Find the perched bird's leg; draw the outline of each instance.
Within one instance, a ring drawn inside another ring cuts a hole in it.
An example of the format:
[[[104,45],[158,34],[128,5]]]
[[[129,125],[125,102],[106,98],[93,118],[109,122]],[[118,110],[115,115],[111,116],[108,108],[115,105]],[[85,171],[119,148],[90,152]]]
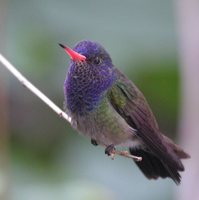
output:
[[[91,140],[91,144],[94,144],[92,145],[97,146],[98,144],[96,140],[92,139]]]
[[[108,154],[106,155],[111,156],[112,159],[114,159],[115,154],[116,150],[114,145],[112,144],[108,146],[107,146],[105,150],[105,154]]]

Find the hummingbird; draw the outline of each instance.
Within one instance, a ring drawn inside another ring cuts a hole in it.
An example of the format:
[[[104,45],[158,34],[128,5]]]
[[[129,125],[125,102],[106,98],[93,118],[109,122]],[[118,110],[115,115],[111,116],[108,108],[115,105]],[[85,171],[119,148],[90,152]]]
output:
[[[59,44],[70,57],[70,63],[64,83],[65,109],[67,114],[72,118],[72,127],[84,135],[90,137],[92,145],[101,145],[105,147],[105,153],[110,156],[116,147],[123,147],[128,148],[131,155],[142,157],[142,161],[136,163],[139,168],[148,179],[164,178],[169,177],[178,185],[181,180],[180,172],[185,170],[181,160],[190,157],[187,153],[170,139],[162,133],[145,97],[135,84],[117,68],[115,67],[109,54],[99,43],[87,40],[78,42],[73,49],[63,44]]]

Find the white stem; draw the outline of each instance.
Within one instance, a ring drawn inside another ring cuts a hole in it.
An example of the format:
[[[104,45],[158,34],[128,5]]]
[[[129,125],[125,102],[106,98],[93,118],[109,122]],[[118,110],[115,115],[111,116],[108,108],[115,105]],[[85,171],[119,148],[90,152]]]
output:
[[[61,117],[63,118],[71,124],[71,118],[63,111],[56,105],[46,96],[38,89],[23,76],[2,54],[0,54],[0,61],[3,65],[5,67],[21,82],[21,84],[27,88],[38,97],[53,110]]]

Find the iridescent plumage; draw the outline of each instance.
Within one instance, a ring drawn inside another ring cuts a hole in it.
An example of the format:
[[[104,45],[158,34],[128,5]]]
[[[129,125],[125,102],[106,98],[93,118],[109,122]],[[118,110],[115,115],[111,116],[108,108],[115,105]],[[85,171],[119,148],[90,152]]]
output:
[[[73,127],[83,134],[88,136],[92,139],[92,143],[103,145],[107,147],[112,146],[124,146],[128,147],[131,154],[143,157],[142,161],[136,163],[141,170],[148,178],[171,177],[176,183],[180,183],[180,176],[179,171],[185,170],[180,159],[190,157],[183,150],[160,132],[158,125],[152,112],[146,100],[143,95],[135,85],[113,65],[110,56],[100,44],[90,41],[81,41],[74,48],[71,56],[71,60],[64,85],[66,112],[71,116]]]

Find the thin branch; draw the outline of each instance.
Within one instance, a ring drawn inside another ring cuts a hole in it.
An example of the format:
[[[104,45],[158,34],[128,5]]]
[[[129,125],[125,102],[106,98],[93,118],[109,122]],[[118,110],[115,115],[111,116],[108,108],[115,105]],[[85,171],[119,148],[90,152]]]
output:
[[[38,89],[23,76],[2,54],[0,54],[0,61],[4,67],[8,69],[20,82],[21,84],[27,88],[34,94],[39,98],[54,111],[61,117],[71,124],[71,117],[69,116],[63,111],[46,96]],[[117,154],[118,155],[133,159],[136,161],[141,161],[142,159],[142,157],[138,157],[130,154],[129,153],[128,151],[119,151],[115,150],[113,153],[113,156]]]
[[[63,111],[56,105],[46,96],[38,89],[23,76],[2,54],[0,54],[0,61],[3,65],[5,67],[19,80],[21,84],[27,88],[34,94],[38,97],[54,111],[61,117],[70,123],[71,123],[71,118]]]
[[[110,155],[113,160],[115,156],[115,155],[119,155],[125,157],[130,158],[137,162],[138,162],[142,161],[142,157],[136,156],[131,154],[130,155],[128,151],[122,151],[114,150],[111,155]]]

